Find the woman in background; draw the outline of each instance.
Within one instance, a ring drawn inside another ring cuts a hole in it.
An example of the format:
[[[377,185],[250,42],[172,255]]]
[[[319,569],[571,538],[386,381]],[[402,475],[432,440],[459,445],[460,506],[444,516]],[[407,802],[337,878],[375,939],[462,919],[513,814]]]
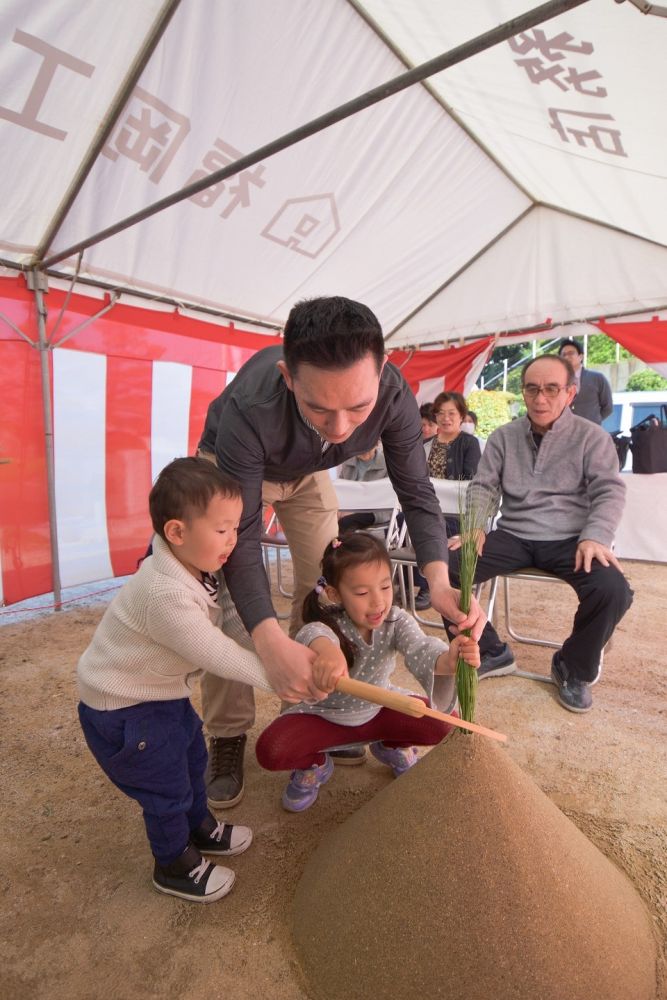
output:
[[[475,474],[481,455],[480,444],[476,437],[462,431],[462,424],[468,413],[464,397],[458,392],[442,392],[433,401],[433,411],[437,428],[437,434],[424,444],[430,477],[451,480],[471,480]],[[414,579],[419,591],[415,599],[415,609],[420,610],[430,607],[430,597],[426,580],[416,569]],[[444,518],[448,538],[459,533],[459,516],[451,515]]]
[[[432,478],[441,478],[451,480],[471,480],[475,474],[481,455],[480,445],[476,437],[462,431],[462,424],[468,413],[464,398],[461,394],[453,392],[442,392],[435,398],[433,405],[438,434],[433,439],[425,444],[429,473]]]

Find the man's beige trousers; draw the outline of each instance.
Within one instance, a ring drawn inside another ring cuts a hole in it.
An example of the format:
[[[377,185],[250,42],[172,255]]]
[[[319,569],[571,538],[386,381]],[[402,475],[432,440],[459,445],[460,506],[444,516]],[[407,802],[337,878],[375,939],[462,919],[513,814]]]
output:
[[[302,623],[301,612],[304,599],[314,586],[321,572],[321,560],[326,545],[338,534],[337,499],[328,471],[311,474],[287,483],[264,482],[262,492],[263,504],[274,509],[289,546],[293,567],[294,591],[288,635],[294,637]],[[217,737],[229,737],[243,734],[254,724],[255,716],[254,690],[251,686],[221,678],[206,671],[201,678],[202,706],[205,725],[210,735]],[[214,456],[200,452],[201,456],[214,460]]]

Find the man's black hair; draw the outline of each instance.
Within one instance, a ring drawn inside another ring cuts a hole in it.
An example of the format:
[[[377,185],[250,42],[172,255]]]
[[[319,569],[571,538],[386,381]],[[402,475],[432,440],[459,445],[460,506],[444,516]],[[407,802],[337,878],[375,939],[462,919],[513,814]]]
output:
[[[583,346],[579,342],[571,338],[565,338],[561,340],[558,350],[559,355],[563,348],[567,346],[571,346],[575,348],[580,356],[584,354]]]
[[[314,298],[300,301],[291,309],[284,330],[283,352],[285,363],[291,375],[295,375],[301,364],[308,364],[321,369],[338,370],[347,368],[371,354],[374,359],[378,373],[382,367],[385,351],[382,329],[375,315],[367,306],[343,296]]]

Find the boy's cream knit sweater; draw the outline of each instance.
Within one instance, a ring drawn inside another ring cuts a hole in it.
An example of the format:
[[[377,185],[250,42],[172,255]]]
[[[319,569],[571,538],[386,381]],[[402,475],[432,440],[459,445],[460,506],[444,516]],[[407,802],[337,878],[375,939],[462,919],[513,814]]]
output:
[[[267,690],[272,688],[223,583],[218,606],[204,588],[174,556],[166,542],[157,536],[153,540],[153,553],[111,602],[88,647],[79,661],[77,675],[80,698],[86,705],[99,710],[112,710],[150,701],[172,700],[191,696],[196,676],[203,670]]]

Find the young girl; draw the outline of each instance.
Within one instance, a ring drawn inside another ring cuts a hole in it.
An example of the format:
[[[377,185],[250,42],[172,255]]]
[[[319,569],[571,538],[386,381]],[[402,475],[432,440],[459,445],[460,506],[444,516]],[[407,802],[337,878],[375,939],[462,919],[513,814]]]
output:
[[[441,639],[426,636],[408,613],[392,605],[393,593],[390,558],[382,542],[362,531],[333,540],[326,548],[322,563],[323,576],[304,602],[303,615],[306,624],[295,638],[315,651],[318,669],[328,670],[332,681],[348,673],[351,677],[384,688],[391,688],[389,681],[395,666],[395,652],[402,653],[408,668],[437,707],[451,713],[456,703],[454,676],[459,652],[474,668],[480,665],[479,645],[469,637],[456,637],[449,648]],[[441,721],[427,717],[415,718],[336,691],[315,704],[300,703],[288,707],[260,736],[255,750],[260,765],[269,770],[293,770],[281,801],[286,810],[300,813],[316,801],[320,786],[331,777],[334,763],[328,751],[369,744],[372,755],[399,776],[418,761],[414,744],[429,746],[439,743],[452,727]]]

